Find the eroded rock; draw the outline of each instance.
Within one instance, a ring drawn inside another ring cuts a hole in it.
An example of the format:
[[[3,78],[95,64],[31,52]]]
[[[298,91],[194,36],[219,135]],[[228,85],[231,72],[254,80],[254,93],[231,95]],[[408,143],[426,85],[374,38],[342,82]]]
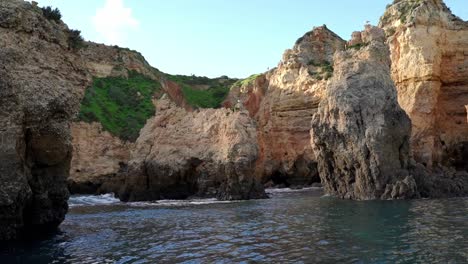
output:
[[[278,67],[264,74],[259,75],[250,82],[243,86],[232,90],[228,100],[233,101],[240,100],[253,118],[257,121],[258,127],[257,135],[260,152],[256,167],[256,174],[266,182],[272,181],[273,185],[293,187],[306,186],[319,181],[314,154],[310,146],[310,123],[313,115],[316,111],[325,89],[329,78],[333,75],[333,54],[338,50],[343,50],[346,42],[324,25],[313,29],[298,40],[293,48],[285,51],[283,58]]]
[[[192,196],[205,197],[214,197],[224,200],[253,199],[266,197],[265,192],[254,174],[255,162],[258,157],[255,124],[246,111],[233,112],[227,109],[207,109],[194,112],[188,112],[184,109],[178,107],[165,97],[156,103],[157,107],[156,116],[148,121],[146,126],[142,130],[131,157],[124,190],[119,195],[122,200],[127,201],[153,200],[164,199],[184,199]]]
[[[73,122],[71,128],[73,139],[73,155],[68,183],[71,193],[82,194],[92,194],[117,193],[123,185],[124,181],[122,175],[127,169],[130,158],[130,153],[134,143],[124,141],[103,130],[102,126],[98,123]]]
[[[43,232],[56,227],[62,222],[68,209],[67,202],[69,194],[67,189],[66,180],[69,174],[72,145],[69,126],[71,118],[76,114],[83,92],[89,81],[81,59],[71,47],[68,36],[69,32],[65,24],[45,19],[40,8],[23,1],[9,0],[0,2],[0,183],[0,240],[16,239],[25,236],[30,236],[35,232]]]
[[[418,196],[415,180],[408,172],[408,167],[410,162],[409,149],[409,140],[411,129],[411,124],[408,117],[398,104],[396,90],[390,75],[390,68],[389,51],[382,38],[380,30],[375,27],[368,26],[362,34],[368,45],[357,49],[351,49],[335,54],[334,63],[334,75],[326,90],[325,96],[312,120],[311,141],[318,163],[319,173],[326,192],[342,198],[362,200],[379,199],[413,198]]]
[[[380,26],[386,30],[391,53],[392,67],[392,77],[397,87],[399,103],[412,120],[412,134],[411,141],[412,153],[416,161],[422,163],[431,170],[441,166],[451,167],[455,166],[459,167],[461,163],[467,164],[467,157],[455,154],[468,143],[468,122],[466,118],[466,105],[468,101],[468,23],[453,15],[442,0],[424,0],[420,1],[406,0],[400,0],[389,6],[380,21]]]

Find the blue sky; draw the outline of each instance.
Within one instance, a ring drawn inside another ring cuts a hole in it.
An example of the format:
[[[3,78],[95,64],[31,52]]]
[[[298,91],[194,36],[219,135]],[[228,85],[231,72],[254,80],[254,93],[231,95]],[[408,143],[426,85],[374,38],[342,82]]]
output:
[[[215,77],[223,75],[241,78],[254,73],[262,72],[277,65],[285,49],[291,48],[296,40],[315,26],[325,25],[345,39],[349,39],[352,31],[361,30],[366,20],[376,25],[386,6],[391,0],[360,0],[356,1],[344,0],[169,0],[37,0],[41,6],[51,5],[60,9],[64,20],[71,28],[81,30],[85,39],[99,43],[114,44],[140,51],[151,65],[167,73]],[[468,0],[445,0],[455,14],[466,20],[468,19]]]

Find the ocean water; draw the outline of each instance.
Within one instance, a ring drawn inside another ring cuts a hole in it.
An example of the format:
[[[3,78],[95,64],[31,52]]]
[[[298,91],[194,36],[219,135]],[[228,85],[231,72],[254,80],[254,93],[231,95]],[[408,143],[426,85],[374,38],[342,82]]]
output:
[[[271,199],[247,201],[221,202],[215,200],[161,201],[157,203],[137,203],[123,204],[111,195],[71,197],[70,203],[71,209],[59,231],[40,242],[9,243],[0,247],[0,263],[303,263],[468,263],[468,198],[402,201],[374,201],[362,202],[341,200],[323,196],[319,189],[307,189],[302,191],[284,190],[270,190]]]

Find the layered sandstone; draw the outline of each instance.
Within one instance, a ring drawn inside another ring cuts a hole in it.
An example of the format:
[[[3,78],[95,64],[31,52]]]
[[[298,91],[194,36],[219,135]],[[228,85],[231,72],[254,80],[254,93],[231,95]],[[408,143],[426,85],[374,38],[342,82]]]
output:
[[[441,166],[454,167],[458,170],[468,170],[468,123],[467,119],[468,89],[468,23],[463,21],[452,14],[442,0],[399,0],[390,5],[381,19],[380,26],[386,30],[391,53],[392,67],[392,77],[397,87],[399,103],[408,114],[412,122],[412,132],[411,143],[414,159],[422,163],[431,170]]]
[[[328,81],[333,74],[333,54],[338,50],[343,50],[346,42],[325,26],[320,26],[307,33],[296,42],[295,46],[284,53],[283,58],[278,67],[264,74],[260,75],[248,83],[231,91],[229,101],[239,100],[257,122],[258,126],[257,135],[260,152],[256,170],[257,175],[265,182],[270,180],[275,184],[290,186],[304,186],[319,181],[316,166],[315,157],[310,146],[310,123],[313,115],[316,111]]]
[[[14,239],[36,232],[42,232],[54,228],[62,222],[67,211],[68,192],[66,182],[69,172],[72,148],[69,125],[71,119],[78,111],[80,100],[89,81],[81,59],[74,49],[69,37],[70,33],[66,25],[59,21],[47,20],[40,9],[27,2],[16,0],[5,0],[0,2],[0,183],[0,240]]]
[[[156,103],[157,109],[155,117],[149,120],[142,130],[132,153],[126,180],[125,188],[119,195],[120,199],[127,201],[170,199],[181,199],[193,196],[204,197],[215,197],[225,200],[264,198],[265,194],[263,188],[255,178],[254,171],[255,165],[258,155],[255,124],[246,111],[240,111],[234,112],[227,109],[207,109],[194,112],[188,112],[182,108],[178,107],[165,96]]]
[[[341,198],[362,200],[379,199],[412,198],[419,195],[414,177],[408,171],[410,161],[409,150],[409,140],[411,128],[411,123],[408,117],[398,104],[396,90],[390,75],[390,62],[388,49],[384,42],[385,38],[382,30],[375,27],[366,26],[366,30],[361,33],[359,38],[355,37],[360,45],[357,49],[351,48],[342,52],[337,52],[334,57],[334,74],[316,113],[312,119],[311,141],[318,163],[319,173],[326,192]]]

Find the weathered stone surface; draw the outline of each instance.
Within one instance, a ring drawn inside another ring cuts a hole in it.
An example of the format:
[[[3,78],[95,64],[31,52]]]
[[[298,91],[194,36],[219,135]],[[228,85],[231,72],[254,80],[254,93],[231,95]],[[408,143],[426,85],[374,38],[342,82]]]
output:
[[[123,185],[124,179],[122,172],[126,170],[133,144],[129,142],[125,142],[105,131],[97,123],[87,124],[76,120],[72,125],[73,143],[73,158],[71,162],[70,177],[68,181],[70,191],[77,194],[81,193],[88,194],[93,193],[118,192]],[[129,71],[135,71],[161,83],[162,88],[176,104],[190,111],[192,110],[185,98],[179,85],[166,79],[163,73],[150,65],[140,53],[127,49],[88,42],[79,52],[85,63],[86,70],[94,77],[100,78],[109,77],[128,77]]]
[[[161,74],[158,70],[152,67],[139,52],[115,46],[110,46],[88,42],[87,42],[85,47],[80,50],[80,54],[85,60],[86,66],[91,75],[95,77],[124,76],[128,76],[128,71],[135,71],[148,77],[156,80],[160,78]]]
[[[129,142],[125,142],[105,131],[99,123],[74,122],[71,127],[73,142],[73,155],[68,183],[71,193],[88,194],[117,193],[125,181],[121,175],[127,168],[131,150],[133,148],[133,144]]]
[[[412,120],[412,131],[411,144],[413,155],[415,160],[422,163],[431,170],[441,166],[456,167],[466,170],[468,158],[466,154],[466,147],[468,143],[468,126],[466,105],[468,101],[468,23],[454,16],[441,0],[424,0],[420,1],[402,0],[390,5],[381,19],[380,26],[386,30],[391,53],[392,67],[392,77],[397,87],[399,103]]]
[[[240,100],[253,118],[257,121],[258,127],[257,135],[260,152],[256,168],[256,173],[264,182],[273,181],[274,184],[282,186],[302,186],[311,184],[320,180],[317,174],[315,158],[310,145],[310,124],[312,116],[316,111],[326,86],[328,80],[333,74],[332,64],[335,51],[344,49],[345,41],[331,31],[325,26],[320,26],[307,33],[297,41],[293,49],[287,50],[277,68],[259,76],[249,84],[231,91],[228,101],[233,102]]]
[[[62,222],[67,211],[68,192],[66,182],[69,172],[72,146],[69,125],[70,120],[77,112],[80,99],[89,81],[80,58],[69,46],[68,29],[63,23],[47,20],[40,9],[27,2],[14,0],[5,0],[0,2],[0,183],[0,240],[18,239],[23,235],[30,235],[34,232],[42,232],[54,228]]]
[[[378,28],[368,26],[362,35],[368,45],[359,50],[351,49],[336,54],[334,60],[334,75],[326,90],[325,96],[312,120],[311,143],[317,158],[320,177],[327,193],[343,198],[363,200],[378,199],[412,198],[418,196],[415,180],[407,170],[410,162],[409,151],[409,141],[411,125],[408,115],[398,106],[396,89],[390,77],[390,70],[389,51],[383,40],[381,32]]]
[[[170,199],[183,199],[191,196],[214,197],[225,200],[262,198],[266,196],[263,188],[255,178],[254,172],[255,162],[258,156],[258,151],[255,133],[255,124],[246,111],[236,112],[226,109],[209,109],[193,112],[189,112],[174,105],[171,101],[164,97],[156,103],[157,107],[156,116],[148,121],[146,126],[142,130],[131,157],[124,190],[119,195],[120,199],[127,201]]]

